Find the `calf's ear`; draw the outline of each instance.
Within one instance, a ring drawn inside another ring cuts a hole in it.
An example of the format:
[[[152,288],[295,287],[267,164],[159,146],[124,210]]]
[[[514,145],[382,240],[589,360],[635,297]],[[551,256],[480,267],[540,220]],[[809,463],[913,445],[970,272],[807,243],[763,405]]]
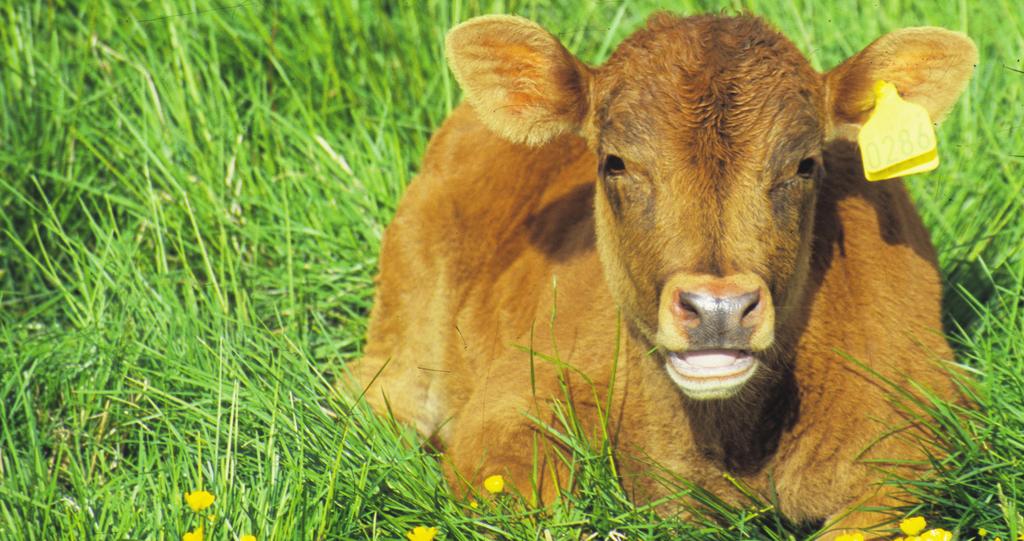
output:
[[[860,126],[865,122],[874,106],[874,83],[882,79],[895,85],[903,98],[921,105],[928,111],[933,122],[939,123],[951,109],[967,84],[978,61],[978,53],[973,41],[964,34],[934,27],[919,27],[898,30],[881,37],[825,75],[827,102],[830,118],[830,138],[855,139]]]
[[[501,136],[513,142],[539,145],[562,133],[579,131],[587,111],[590,70],[565,49],[560,41],[534,22],[519,17],[495,15],[474,18],[451,29],[446,38],[447,60],[468,101],[487,126]]]

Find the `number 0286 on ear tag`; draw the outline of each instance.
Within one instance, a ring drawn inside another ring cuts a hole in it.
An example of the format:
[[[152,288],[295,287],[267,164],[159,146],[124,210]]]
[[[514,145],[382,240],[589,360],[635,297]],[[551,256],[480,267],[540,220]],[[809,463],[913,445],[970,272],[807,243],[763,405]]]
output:
[[[882,180],[925,172],[935,169],[939,163],[935,132],[928,112],[920,105],[903,100],[892,83],[878,81],[874,87],[875,107],[858,134],[858,140],[866,178],[870,181]]]

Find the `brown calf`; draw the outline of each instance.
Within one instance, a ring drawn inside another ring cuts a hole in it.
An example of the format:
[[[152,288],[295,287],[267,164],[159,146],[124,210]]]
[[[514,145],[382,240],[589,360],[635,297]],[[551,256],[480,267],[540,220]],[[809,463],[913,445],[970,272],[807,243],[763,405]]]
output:
[[[666,489],[648,473],[652,462],[737,502],[722,473],[729,472],[766,496],[774,489],[783,513],[795,520],[837,519],[837,528],[869,528],[880,518],[856,508],[894,502],[894,493],[878,489],[877,460],[918,461],[921,451],[904,435],[917,429],[889,400],[891,389],[844,356],[910,388],[911,379],[949,398],[956,392],[940,360],[952,358],[940,328],[940,282],[931,242],[900,181],[866,182],[852,141],[873,106],[872,88],[877,79],[893,82],[905,98],[923,105],[937,122],[950,110],[972,73],[978,53],[963,34],[935,28],[914,28],[889,33],[826,74],[818,74],[787,39],[755,17],[677,17],[660,14],[620,45],[605,65],[592,69],[574,58],[553,36],[531,21],[509,16],[477,17],[448,33],[448,60],[466,98],[436,134],[384,240],[378,289],[364,358],[351,367],[368,400],[435,440],[445,450],[450,481],[458,488],[495,473],[549,501],[565,481],[564,464],[550,460],[535,469],[533,441],[542,432],[529,416],[551,421],[550,401],[565,397],[560,381],[566,381],[578,414],[593,432],[609,431],[625,488],[640,502],[664,496]],[[611,411],[598,411],[605,396],[611,396]],[[558,358],[572,370],[540,359]],[[902,475],[918,474],[903,463]]]

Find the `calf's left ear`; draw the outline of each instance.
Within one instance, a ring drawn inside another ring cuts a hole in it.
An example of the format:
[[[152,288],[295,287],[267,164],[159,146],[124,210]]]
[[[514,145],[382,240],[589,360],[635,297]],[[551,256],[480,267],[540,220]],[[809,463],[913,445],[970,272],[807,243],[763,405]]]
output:
[[[978,61],[978,53],[973,41],[964,34],[934,27],[918,27],[898,30],[881,37],[825,75],[827,104],[830,120],[830,138],[855,139],[859,128],[867,119],[874,106],[875,98],[873,88],[876,81],[882,80],[895,84],[902,98],[921,105],[928,111],[933,122],[939,123],[951,109],[966,86]]]
[[[502,137],[514,142],[539,145],[562,133],[579,131],[588,109],[587,91],[589,84],[590,70],[565,49],[559,40],[535,23],[521,17],[494,15],[474,18],[451,29],[446,37],[446,53],[448,62],[468,101],[486,125]]]

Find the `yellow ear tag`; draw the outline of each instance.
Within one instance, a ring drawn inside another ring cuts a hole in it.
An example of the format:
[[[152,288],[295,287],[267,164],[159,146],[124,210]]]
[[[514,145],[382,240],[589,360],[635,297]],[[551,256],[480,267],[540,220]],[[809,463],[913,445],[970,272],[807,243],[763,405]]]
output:
[[[926,172],[937,168],[939,163],[936,138],[932,122],[926,109],[920,105],[903,100],[892,83],[877,81],[874,87],[875,105],[868,119],[861,128],[858,137],[865,176],[870,182]]]

